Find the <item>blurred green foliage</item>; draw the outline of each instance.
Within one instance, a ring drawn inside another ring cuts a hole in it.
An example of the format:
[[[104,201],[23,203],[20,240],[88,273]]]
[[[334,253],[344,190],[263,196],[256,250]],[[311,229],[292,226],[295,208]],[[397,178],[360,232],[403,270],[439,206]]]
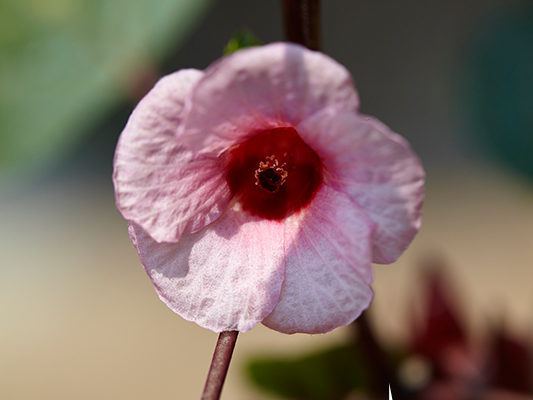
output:
[[[309,400],[332,400],[345,398],[347,394],[354,390],[365,390],[367,379],[364,362],[357,347],[350,345],[341,345],[296,359],[278,358],[258,358],[249,362],[247,369],[248,374],[252,381],[263,389],[284,398],[298,400],[302,399]]]
[[[506,13],[498,14],[491,19],[478,30],[465,50],[466,53],[464,71],[460,79],[461,89],[459,105],[469,124],[472,132],[476,135],[475,141],[479,144],[479,139],[491,153],[497,156],[506,164],[533,180],[533,21],[533,6],[529,2],[512,9]]]
[[[260,45],[263,43],[250,31],[246,30],[242,30],[234,34],[234,35],[229,41],[225,47],[223,53],[224,55],[228,55],[234,52],[243,48]]]
[[[128,85],[134,85],[136,76],[151,70],[156,74],[155,63],[171,49],[176,47],[211,1],[203,0],[0,0],[0,176],[24,169],[39,167],[76,143],[87,124],[100,116],[128,94]]]

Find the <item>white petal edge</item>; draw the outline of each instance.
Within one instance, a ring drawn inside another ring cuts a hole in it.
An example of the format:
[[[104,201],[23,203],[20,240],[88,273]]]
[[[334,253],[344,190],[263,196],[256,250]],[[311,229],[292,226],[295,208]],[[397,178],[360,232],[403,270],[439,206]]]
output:
[[[325,181],[338,190],[349,195],[368,215],[376,225],[373,246],[373,262],[387,264],[395,261],[409,245],[421,226],[422,208],[424,197],[424,184],[425,174],[420,161],[406,140],[373,117],[341,112],[334,109],[327,109],[296,126],[302,138],[321,156],[325,169]]]
[[[182,70],[162,78],[136,107],[120,137],[115,154],[113,179],[115,190],[117,207],[125,219],[132,221],[139,225],[156,240],[162,242],[177,242],[181,235],[199,230],[219,217],[229,202],[230,194],[224,178],[224,167],[216,156],[204,153],[200,155],[190,150],[185,139],[178,135],[178,128],[182,122],[185,100],[194,86],[204,74],[200,70]]]
[[[364,211],[345,195],[324,185],[319,190],[309,207],[299,215],[286,219],[287,236],[294,236],[294,241],[286,248],[286,275],[278,305],[262,323],[268,327],[284,333],[324,333],[353,322],[369,305],[374,295],[370,286],[372,281],[371,258],[371,243],[374,226]]]
[[[279,126],[289,126],[294,125],[327,107],[334,107],[346,111],[354,112],[358,109],[359,101],[350,73],[340,64],[322,53],[311,51],[299,45],[287,43],[274,43],[268,45],[244,49],[224,58],[210,66],[196,86],[187,105],[186,118],[183,128],[185,135],[190,136],[191,141],[196,140],[199,148],[215,152],[220,151],[261,131]]]
[[[249,330],[268,315],[278,302],[285,271],[284,262],[284,250],[285,244],[284,227],[282,223],[259,219],[241,211],[235,206],[227,211],[219,220],[196,233],[183,236],[179,243],[157,243],[139,227],[133,224],[130,225],[130,235],[136,247],[146,271],[150,277],[161,300],[172,310],[185,319],[216,332],[235,330],[244,332]]]

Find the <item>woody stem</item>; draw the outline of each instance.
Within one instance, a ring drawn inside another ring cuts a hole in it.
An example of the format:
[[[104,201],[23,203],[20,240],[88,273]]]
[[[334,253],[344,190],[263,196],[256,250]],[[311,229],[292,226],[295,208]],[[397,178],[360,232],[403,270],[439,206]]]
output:
[[[305,46],[312,50],[319,50],[320,46],[320,33],[319,0],[282,0],[285,34],[288,41],[294,42]]]
[[[201,399],[204,400],[217,400],[219,399],[232,356],[238,334],[238,331],[226,331],[220,333],[215,349]]]

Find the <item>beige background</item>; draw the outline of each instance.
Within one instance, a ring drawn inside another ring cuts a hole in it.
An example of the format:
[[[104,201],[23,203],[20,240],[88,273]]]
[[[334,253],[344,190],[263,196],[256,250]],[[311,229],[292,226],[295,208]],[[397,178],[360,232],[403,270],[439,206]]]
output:
[[[126,224],[115,211],[111,189],[79,178],[39,188],[12,188],[3,192],[0,204],[0,264],[0,399],[144,399],[159,398],[190,399],[199,398],[217,335],[181,319],[160,302],[140,265],[126,232]],[[418,297],[420,260],[435,253],[446,258],[464,312],[471,326],[477,330],[489,321],[503,319],[516,330],[526,332],[532,327],[533,190],[521,181],[489,169],[472,167],[429,177],[423,227],[415,242],[394,266],[375,266],[375,300],[372,307],[380,335],[389,342],[405,338],[407,317],[411,305],[420,306]],[[258,354],[299,354],[343,339],[347,332],[341,328],[327,335],[284,335],[259,326],[240,336],[224,393],[224,399],[264,399],[245,380],[243,370],[246,358]]]

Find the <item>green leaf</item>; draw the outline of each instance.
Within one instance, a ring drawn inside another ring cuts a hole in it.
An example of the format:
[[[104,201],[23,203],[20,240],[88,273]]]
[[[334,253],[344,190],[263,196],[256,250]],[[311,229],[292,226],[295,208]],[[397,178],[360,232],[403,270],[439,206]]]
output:
[[[263,43],[250,31],[246,30],[241,30],[235,34],[229,41],[225,47],[223,53],[224,55],[228,55],[237,51],[243,48],[260,45]]]
[[[330,400],[341,399],[354,390],[363,390],[366,386],[367,379],[364,368],[364,364],[358,351],[354,346],[342,345],[293,360],[281,358],[272,358],[256,359],[249,362],[247,366],[247,373],[251,380],[261,388],[279,396],[289,399],[322,400]]]
[[[0,177],[21,168],[40,167],[79,141],[79,135],[87,131],[86,126],[126,96],[128,85],[141,73],[153,67],[170,49],[175,49],[211,0],[0,0]]]
[[[458,79],[452,80],[459,86],[451,92],[459,94],[454,104],[466,124],[465,133],[472,135],[472,148],[488,150],[488,154],[495,155],[499,160],[533,182],[533,164],[532,160],[533,148],[533,50],[533,7],[531,2],[519,2],[513,7],[508,7],[505,12],[495,14],[473,31],[461,52],[465,56],[460,59],[464,64],[458,71]]]

